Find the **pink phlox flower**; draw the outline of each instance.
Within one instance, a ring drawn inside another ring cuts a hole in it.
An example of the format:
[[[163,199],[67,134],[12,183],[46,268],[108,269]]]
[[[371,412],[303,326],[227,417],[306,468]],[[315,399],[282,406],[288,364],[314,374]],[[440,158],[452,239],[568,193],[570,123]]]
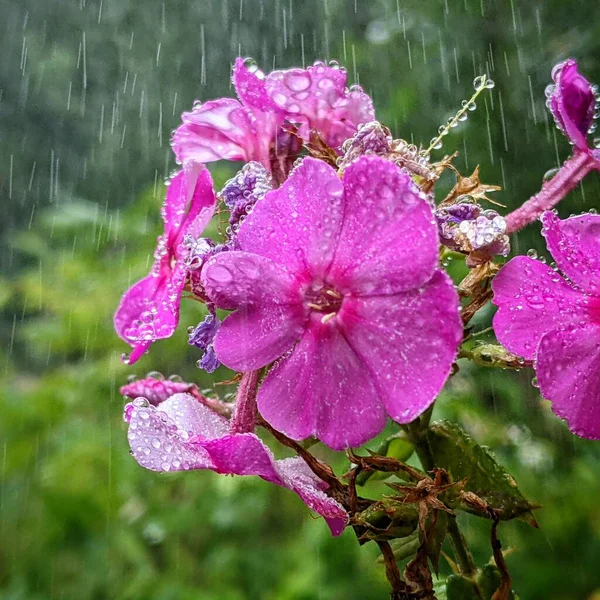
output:
[[[494,302],[499,308],[494,318],[494,327],[498,340],[509,350],[527,359],[534,360],[541,394],[552,402],[553,412],[568,422],[570,429],[579,436],[600,440],[600,216],[588,214],[561,220],[550,210],[542,215],[543,230],[549,250],[562,274],[534,259],[523,256],[515,257],[504,266],[493,282]]]
[[[372,120],[374,112],[371,99],[359,89],[346,90],[346,74],[343,69],[328,67],[321,62],[307,69],[294,69],[272,72],[268,76],[239,57],[234,65],[232,78],[239,100],[225,98],[196,104],[192,111],[182,114],[182,123],[173,134],[172,143],[175,154],[180,163],[185,164],[189,161],[205,163],[221,159],[259,162],[269,171],[276,156],[286,152],[281,144],[293,144],[293,140],[285,135],[286,122],[297,124],[301,138],[308,142],[311,129],[316,129],[328,144],[336,148],[355,132],[360,123]]]
[[[268,447],[253,433],[230,433],[228,420],[218,415],[189,395],[180,393],[170,397],[156,408],[141,398],[125,406],[124,419],[129,423],[128,438],[133,456],[141,466],[154,471],[164,472],[207,469],[218,473],[234,475],[257,475],[265,480],[295,492],[307,506],[325,518],[334,536],[341,534],[347,522],[347,513],[340,504],[326,494],[327,484],[316,477],[301,458],[275,459]]]
[[[171,336],[178,325],[180,299],[185,284],[189,266],[187,262],[190,251],[190,243],[198,239],[212,217],[216,201],[211,176],[206,168],[196,165],[190,165],[185,169],[180,171],[170,181],[162,211],[162,216],[165,226],[163,235],[159,237],[154,263],[149,275],[131,287],[123,296],[114,318],[115,329],[120,337],[134,348],[127,361],[132,364],[147,350],[153,341]]]
[[[436,223],[428,201],[405,172],[391,162],[375,156],[363,156],[347,167],[341,179],[333,168],[318,159],[305,158],[280,188],[267,193],[240,227],[237,238],[240,249],[209,258],[201,274],[208,297],[220,308],[236,311],[224,320],[214,342],[217,357],[225,365],[240,372],[253,371],[275,362],[258,392],[258,410],[274,428],[297,440],[314,435],[334,449],[360,445],[383,430],[387,414],[403,424],[412,421],[432,403],[448,377],[462,334],[457,294],[448,277],[437,268],[439,243]]]
[[[552,74],[554,84],[550,84],[546,89],[547,105],[553,116],[558,127],[571,142],[578,151],[589,152],[587,136],[595,130],[594,116],[598,105],[597,89],[579,72],[577,62],[571,58],[553,67]]]

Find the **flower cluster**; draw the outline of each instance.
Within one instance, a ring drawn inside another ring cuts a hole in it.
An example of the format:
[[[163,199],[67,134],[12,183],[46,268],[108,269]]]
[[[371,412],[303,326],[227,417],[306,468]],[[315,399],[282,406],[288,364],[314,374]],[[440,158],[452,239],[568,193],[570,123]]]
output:
[[[600,216],[586,215],[561,221],[548,210],[600,161],[598,151],[588,146],[586,136],[593,127],[596,93],[571,59],[555,69],[548,102],[559,127],[572,141],[576,152],[559,175],[520,208],[505,217],[481,204],[499,187],[480,184],[478,167],[469,178],[459,176],[452,192],[436,207],[435,184],[454,156],[432,163],[429,152],[447,132],[444,126],[427,151],[392,136],[375,118],[372,101],[358,86],[346,88],[346,72],[334,63],[263,74],[252,61],[237,59],[233,68],[233,83],[239,99],[224,98],[196,104],[173,134],[172,146],[181,169],[170,181],[163,210],[164,233],[159,239],[152,271],[125,294],[114,318],[117,332],[133,349],[128,362],[136,362],[155,340],[171,336],[177,326],[183,290],[208,307],[203,320],[189,331],[189,344],[203,353],[197,365],[211,373],[222,364],[240,375],[235,404],[207,398],[192,384],[149,378],[126,385],[121,392],[133,401],[124,408],[132,454],[142,466],[157,471],[206,469],[225,474],[254,475],[293,491],[340,534],[356,501],[341,502],[340,487],[331,487],[327,467],[305,453],[298,442],[312,437],[337,451],[357,447],[377,436],[390,420],[405,426],[430,408],[453,371],[468,320],[489,300],[489,282],[498,269],[490,261],[510,253],[509,235],[541,215],[548,246],[564,276],[529,257],[514,257],[493,282],[496,335],[505,348],[536,364],[541,392],[578,435],[600,438]],[[464,254],[474,274],[458,288],[468,300],[461,311],[458,290],[439,260],[449,249]],[[222,159],[246,163],[216,194],[206,163]],[[299,453],[297,458],[278,460],[255,431],[262,426]],[[229,225],[217,240],[204,233],[214,213],[227,214]],[[494,86],[486,77],[476,79],[476,93]],[[447,127],[454,127],[468,108],[463,107]]]

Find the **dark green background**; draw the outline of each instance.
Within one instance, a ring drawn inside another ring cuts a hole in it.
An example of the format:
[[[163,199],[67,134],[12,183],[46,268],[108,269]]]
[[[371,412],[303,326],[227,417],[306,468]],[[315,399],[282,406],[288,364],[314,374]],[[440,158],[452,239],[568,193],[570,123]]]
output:
[[[123,289],[147,271],[159,225],[162,181],[174,167],[168,135],[194,100],[233,94],[229,82],[230,64],[238,53],[253,56],[265,69],[307,64],[318,58],[338,60],[348,68],[350,82],[359,81],[375,100],[378,116],[398,137],[426,143],[471,93],[473,76],[486,72],[497,82],[468,120],[447,138],[444,151],[460,150],[457,165],[466,171],[481,163],[484,181],[504,186],[496,199],[513,208],[538,189],[542,176],[570,152],[545,110],[543,93],[553,63],[574,55],[589,78],[600,82],[600,4],[595,0],[451,0],[441,1],[319,0],[0,0],[0,308],[0,599],[5,600],[79,599],[334,600],[387,598],[387,584],[374,547],[359,548],[351,531],[333,540],[323,522],[312,518],[295,496],[259,480],[221,477],[208,473],[159,475],[142,470],[128,454],[119,388],[131,372],[140,376],[155,368],[212,387],[214,381],[194,368],[197,352],[185,345],[185,328],[202,318],[197,306],[184,306],[181,331],[171,340],[159,343],[132,369],[118,362],[124,347],[111,330],[111,317]],[[517,521],[500,529],[516,589],[523,599],[566,600],[600,598],[600,444],[574,438],[530,384],[533,372],[493,372],[464,366],[438,402],[435,415],[457,419],[482,443],[492,447],[526,492],[545,506],[538,512],[539,532]],[[559,210],[564,215],[599,206],[599,177],[591,176]],[[489,560],[488,525],[467,517],[462,523],[480,562]],[[513,245],[514,251],[545,250],[536,224]],[[212,171],[220,184],[233,173],[233,165],[220,164]],[[477,317],[481,328],[490,321],[491,310]],[[319,455],[345,465],[318,448]]]

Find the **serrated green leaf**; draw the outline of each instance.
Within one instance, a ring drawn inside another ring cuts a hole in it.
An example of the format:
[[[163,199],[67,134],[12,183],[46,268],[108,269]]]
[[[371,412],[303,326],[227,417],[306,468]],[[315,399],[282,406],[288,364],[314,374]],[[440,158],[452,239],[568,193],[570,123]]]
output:
[[[475,442],[459,425],[446,421],[438,421],[431,424],[428,433],[429,444],[435,459],[435,465],[448,471],[454,481],[466,480],[464,489],[474,493],[498,511],[502,521],[520,517],[534,526],[535,522],[531,511],[536,506],[526,499],[520,491],[514,478],[496,460],[490,452]],[[479,514],[465,505],[465,510]]]

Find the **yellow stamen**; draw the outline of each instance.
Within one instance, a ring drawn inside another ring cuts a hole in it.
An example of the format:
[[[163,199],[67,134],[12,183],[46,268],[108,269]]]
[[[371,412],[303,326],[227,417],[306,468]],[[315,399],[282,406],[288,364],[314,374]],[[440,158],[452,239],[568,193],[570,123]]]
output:
[[[335,314],[337,313],[333,312],[328,314],[327,314],[322,317],[321,322],[323,324],[327,323],[330,320],[337,315]]]

